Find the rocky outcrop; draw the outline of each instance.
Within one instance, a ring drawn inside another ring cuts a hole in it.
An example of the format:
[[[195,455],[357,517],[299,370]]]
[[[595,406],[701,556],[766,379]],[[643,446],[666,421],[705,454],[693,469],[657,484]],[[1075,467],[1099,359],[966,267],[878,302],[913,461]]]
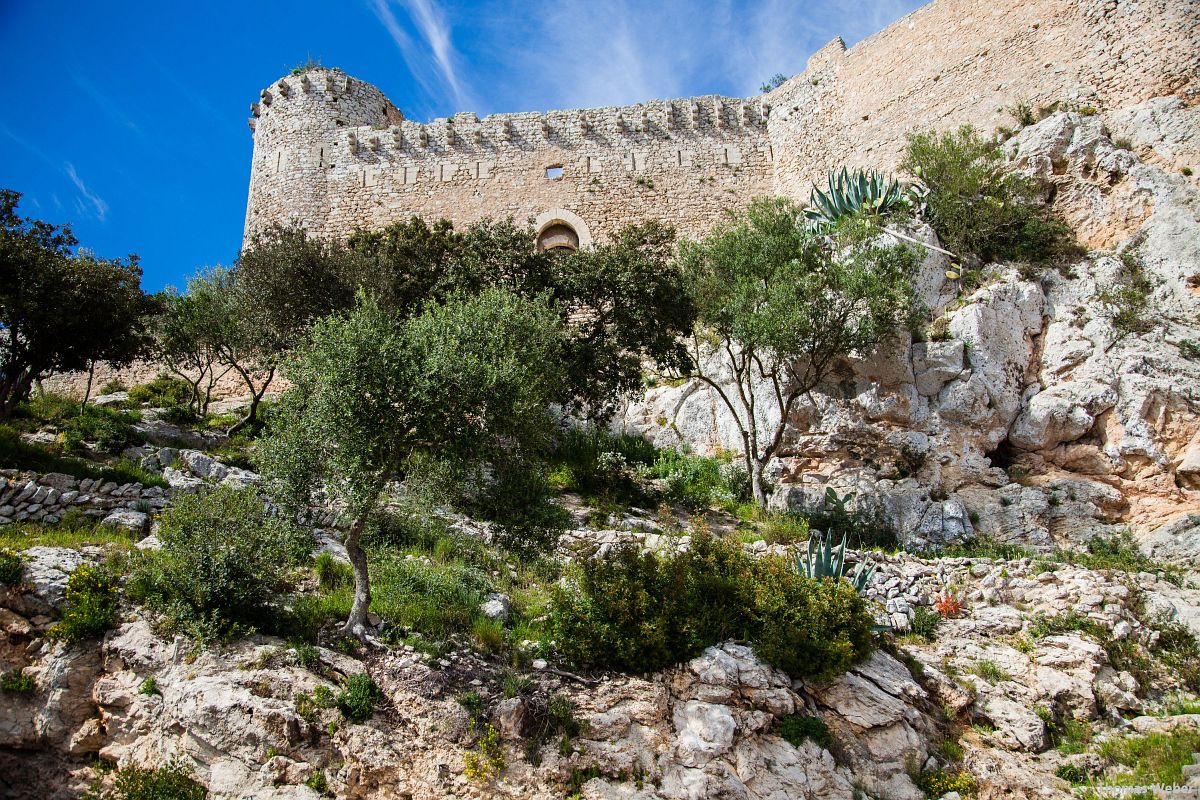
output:
[[[1056,113],[1021,131],[1005,145],[1016,168],[1045,181],[1055,209],[1093,251],[1064,271],[1047,270],[1040,277],[1005,264],[981,265],[982,287],[958,297],[939,255],[929,254],[916,281],[936,320],[930,341],[899,340],[868,358],[849,360],[792,415],[784,454],[772,468],[776,506],[820,511],[827,487],[848,495],[866,512],[881,512],[909,546],[929,546],[981,534],[1038,548],[1065,546],[1129,527],[1158,556],[1192,561],[1200,556],[1195,529],[1200,509],[1200,363],[1185,343],[1200,342],[1200,189],[1177,169],[1195,156],[1196,111],[1173,99],[1161,99],[1107,114]],[[737,450],[739,443],[727,412],[708,386],[692,383],[657,386],[628,408],[617,424],[663,445],[684,445],[700,451]],[[1099,298],[1103,290],[1118,282],[1125,261],[1140,265],[1153,285],[1144,310],[1146,330],[1128,336],[1113,326],[1114,309]],[[764,390],[759,405],[770,409],[772,400]]]

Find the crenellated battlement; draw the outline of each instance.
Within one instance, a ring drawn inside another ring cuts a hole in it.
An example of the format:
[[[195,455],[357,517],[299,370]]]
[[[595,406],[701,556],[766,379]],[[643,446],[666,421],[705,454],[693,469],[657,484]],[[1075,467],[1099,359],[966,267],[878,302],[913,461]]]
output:
[[[580,243],[607,236],[626,224],[654,218],[673,223],[683,236],[701,236],[727,213],[764,194],[806,199],[812,180],[841,165],[894,169],[909,130],[972,124],[986,133],[1011,122],[1005,109],[1016,103],[1085,102],[1102,110],[1172,93],[1196,102],[1195,76],[1200,73],[1200,0],[1122,0],[1118,7],[1105,0],[995,0],[983,7],[973,0],[937,0],[850,48],[837,38],[810,56],[806,70],[767,95],[741,99],[714,95],[651,101],[627,106],[498,114],[481,119],[470,111],[424,123],[409,120],[378,88],[337,70],[321,68],[282,77],[262,91],[251,109],[254,150],[245,236],[270,224],[296,222],[321,235],[340,236],[414,215],[466,223],[484,217],[536,220],[540,227],[574,228]]]

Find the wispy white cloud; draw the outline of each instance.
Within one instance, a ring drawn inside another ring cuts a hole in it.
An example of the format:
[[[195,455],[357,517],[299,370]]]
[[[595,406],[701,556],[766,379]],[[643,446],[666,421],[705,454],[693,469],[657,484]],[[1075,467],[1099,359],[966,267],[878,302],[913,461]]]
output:
[[[411,73],[433,99],[440,98],[447,90],[459,111],[472,106],[472,94],[459,72],[459,56],[453,43],[451,28],[442,9],[432,0],[396,0],[395,4],[401,8],[419,35],[419,40],[408,31],[394,13],[392,0],[369,0],[369,5],[396,45]]]
[[[834,0],[758,0],[752,3],[745,0],[657,0],[654,4],[632,0],[495,0],[472,6],[472,47],[464,51],[464,59],[477,69],[490,68],[488,101],[501,110],[582,107],[634,103],[643,100],[717,93],[747,96],[758,93],[760,84],[778,72],[791,76],[802,71],[809,55],[840,34],[849,44],[872,33],[921,4],[923,0],[867,0],[852,5]],[[434,0],[404,0],[411,3]]]
[[[140,137],[145,137],[144,133],[134,120],[127,115],[121,106],[93,85],[88,79],[76,74],[72,74],[72,80],[81,91],[87,96],[116,124],[127,129]]]
[[[102,223],[105,219],[108,209],[108,205],[101,197],[90,191],[78,174],[73,164],[69,162],[64,162],[63,169],[66,174],[82,196],[93,208],[97,219]],[[77,201],[77,207],[82,213],[85,209],[82,202]]]

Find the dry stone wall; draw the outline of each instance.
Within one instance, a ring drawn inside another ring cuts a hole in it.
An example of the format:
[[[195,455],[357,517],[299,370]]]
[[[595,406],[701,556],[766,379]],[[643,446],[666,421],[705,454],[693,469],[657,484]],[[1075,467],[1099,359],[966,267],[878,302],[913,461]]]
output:
[[[255,142],[246,226],[246,237],[270,224],[296,222],[323,236],[344,236],[356,228],[375,228],[412,215],[464,223],[484,217],[532,219],[540,229],[565,221],[583,244],[604,238],[624,225],[655,217],[672,223],[687,237],[703,235],[729,210],[757,196],[777,194],[806,199],[811,181],[838,164],[893,169],[909,130],[972,124],[986,131],[1012,122],[1006,109],[1018,100],[1042,105],[1060,100],[1107,110],[1172,94],[1194,105],[1200,68],[1200,0],[936,0],[848,50],[839,38],[812,56],[806,70],[769,94],[745,100],[713,96],[657,101],[625,107],[494,115],[481,120],[470,112],[424,124],[409,121],[378,89],[335,70],[318,69],[276,80],[252,107]]]

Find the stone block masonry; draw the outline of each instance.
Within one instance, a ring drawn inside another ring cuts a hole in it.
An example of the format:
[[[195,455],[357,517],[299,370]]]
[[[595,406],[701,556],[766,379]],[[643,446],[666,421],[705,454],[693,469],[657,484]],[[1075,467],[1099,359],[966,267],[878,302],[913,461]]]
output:
[[[486,217],[533,221],[539,232],[555,230],[544,246],[581,246],[606,238],[624,225],[656,218],[674,224],[682,236],[697,237],[756,196],[783,195],[805,201],[812,182],[842,164],[893,170],[911,130],[972,124],[986,132],[1012,121],[1007,109],[1017,102],[1068,102],[1107,110],[1173,94],[1194,105],[1199,96],[1195,79],[1200,72],[1200,0],[937,0],[847,50],[838,38],[811,57],[806,70],[767,95],[746,99],[713,96],[657,101],[621,107],[494,115],[481,120],[471,112],[423,124],[408,120],[377,88],[335,70],[317,69],[280,79],[263,91],[249,121],[255,138],[245,236],[274,223],[298,223],[320,236],[344,237],[357,228],[374,229],[413,215],[463,224]]]

